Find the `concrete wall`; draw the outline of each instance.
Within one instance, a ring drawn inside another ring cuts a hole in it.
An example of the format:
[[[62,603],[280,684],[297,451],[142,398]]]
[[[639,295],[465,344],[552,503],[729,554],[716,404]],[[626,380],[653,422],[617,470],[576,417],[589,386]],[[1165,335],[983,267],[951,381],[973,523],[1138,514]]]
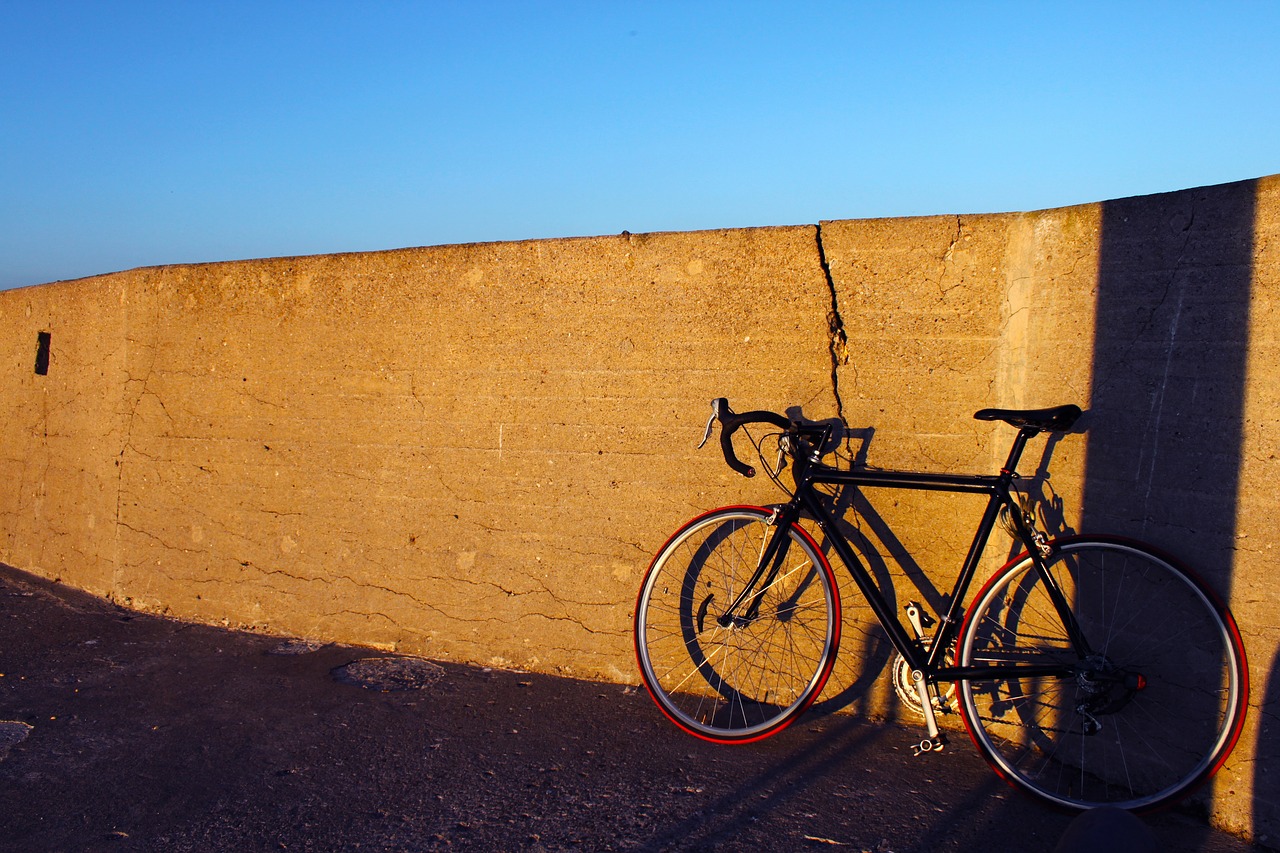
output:
[[[1216,821],[1233,830],[1280,839],[1280,786],[1265,771],[1279,749],[1270,672],[1279,647],[1273,483],[1277,480],[1280,178],[1035,213],[833,222],[812,226],[493,244],[145,269],[0,293],[0,467],[0,560],[149,611],[276,632],[367,643],[443,658],[634,683],[629,631],[634,594],[652,551],[690,514],[727,502],[775,500],[769,481],[737,478],[712,449],[694,450],[714,396],[728,396],[738,409],[799,407],[812,419],[842,415],[867,438],[866,459],[875,464],[987,472],[1002,462],[1011,430],[971,420],[977,407],[1078,403],[1090,410],[1089,431],[1051,444],[1053,479],[1035,484],[1052,528],[1128,531],[1188,557],[1229,599],[1249,645],[1255,705],[1243,742],[1210,791]],[[967,544],[981,501],[901,494],[856,507],[867,561],[899,595],[938,606]],[[886,716],[895,712],[882,671],[892,652],[849,597],[844,656],[823,703]],[[52,336],[48,375],[33,372],[39,331]],[[999,564],[1009,545],[995,541],[988,561]]]

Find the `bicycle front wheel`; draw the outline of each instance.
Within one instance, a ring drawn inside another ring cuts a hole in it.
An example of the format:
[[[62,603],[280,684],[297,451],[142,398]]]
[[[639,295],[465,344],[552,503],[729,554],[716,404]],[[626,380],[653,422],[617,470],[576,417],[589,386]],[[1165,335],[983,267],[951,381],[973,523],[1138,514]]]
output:
[[[831,671],[839,641],[840,607],[832,569],[812,537],[797,525],[781,532],[768,510],[757,507],[729,507],[702,515],[682,527],[655,556],[639,592],[633,635],[639,668],[647,689],[664,714],[686,732],[717,743],[748,742],[778,732],[796,718],[816,699]],[[726,617],[726,612],[754,576],[772,536],[784,534],[782,560],[771,561],[750,605]]]
[[[1150,810],[1180,799],[1211,776],[1224,763],[1243,727],[1248,691],[1247,666],[1242,641],[1230,613],[1193,573],[1145,545],[1112,537],[1064,539],[1053,543],[1046,569],[1060,588],[1086,647],[1082,652],[1072,642],[1043,577],[1025,553],[1000,570],[976,596],[961,631],[958,663],[963,667],[1002,666],[1006,675],[960,683],[961,710],[972,739],[998,774],[1020,787],[1056,805],[1077,809],[1106,805],[1137,811]],[[1009,676],[1010,667],[1039,667],[1035,674]]]

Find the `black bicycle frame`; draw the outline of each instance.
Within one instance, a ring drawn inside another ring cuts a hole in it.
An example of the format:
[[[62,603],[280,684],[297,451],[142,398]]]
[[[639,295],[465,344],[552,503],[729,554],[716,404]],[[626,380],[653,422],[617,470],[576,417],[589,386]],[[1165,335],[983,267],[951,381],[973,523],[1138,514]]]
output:
[[[872,469],[843,470],[822,463],[816,453],[796,452],[791,468],[797,488],[791,501],[777,509],[775,528],[751,580],[721,618],[723,624],[754,618],[763,592],[776,574],[789,544],[788,530],[805,512],[814,519],[853,578],[893,644],[912,669],[923,673],[928,682],[1069,675],[1074,671],[1066,666],[1017,664],[960,667],[945,665],[945,656],[962,620],[965,599],[1001,509],[1007,507],[1019,539],[1023,542],[1059,614],[1069,638],[1081,660],[1091,654],[1062,589],[1047,568],[1035,538],[1011,493],[1016,467],[1028,440],[1040,432],[1035,428],[1021,428],[999,475],[955,475]],[[845,538],[815,486],[828,485],[917,490],[988,495],[988,502],[952,591],[950,603],[927,647],[911,636]],[[748,609],[740,616],[734,616],[745,603]]]

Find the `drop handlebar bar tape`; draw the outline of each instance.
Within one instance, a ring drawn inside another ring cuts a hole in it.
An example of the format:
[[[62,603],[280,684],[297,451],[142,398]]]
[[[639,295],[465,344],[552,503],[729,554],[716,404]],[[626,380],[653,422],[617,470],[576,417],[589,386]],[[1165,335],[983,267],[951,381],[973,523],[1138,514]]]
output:
[[[726,398],[718,398],[712,402],[715,417],[721,422],[720,444],[727,466],[742,475],[749,478],[755,475],[755,469],[739,460],[734,452],[731,439],[734,432],[742,426],[752,423],[766,423],[785,429],[790,428],[791,424],[787,418],[772,412],[764,411],[754,411],[738,414],[732,412]]]

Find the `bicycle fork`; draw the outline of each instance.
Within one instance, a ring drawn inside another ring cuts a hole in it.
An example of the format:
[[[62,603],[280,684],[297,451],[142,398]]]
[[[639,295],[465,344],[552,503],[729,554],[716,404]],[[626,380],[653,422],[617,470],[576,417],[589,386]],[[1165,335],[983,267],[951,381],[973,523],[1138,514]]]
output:
[[[737,596],[717,619],[721,627],[742,626],[754,621],[758,616],[765,592],[776,578],[789,552],[790,538],[788,532],[793,518],[784,515],[776,506],[771,515],[765,522],[773,531],[764,544],[756,570]],[[745,603],[746,607],[742,615],[737,615]]]

